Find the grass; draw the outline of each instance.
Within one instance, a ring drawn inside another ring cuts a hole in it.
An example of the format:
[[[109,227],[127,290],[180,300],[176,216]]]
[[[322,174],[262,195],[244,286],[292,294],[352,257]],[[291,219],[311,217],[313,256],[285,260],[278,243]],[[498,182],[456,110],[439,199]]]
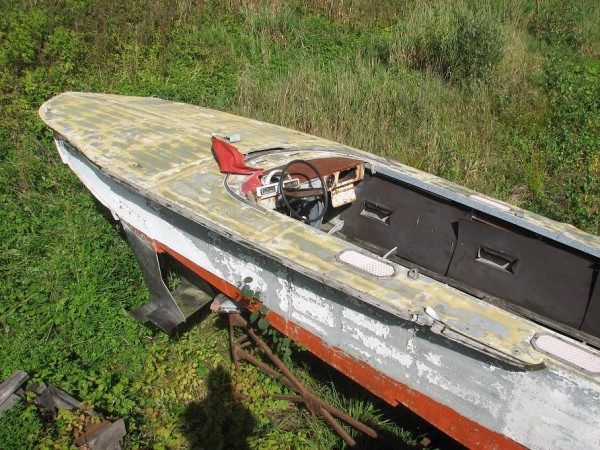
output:
[[[600,33],[597,26],[600,6],[592,0],[507,2],[502,0],[433,2],[424,1],[257,1],[221,4],[181,1],[24,0],[4,3],[0,23],[0,353],[2,380],[18,368],[88,401],[109,417],[125,417],[128,427],[127,448],[331,448],[342,443],[323,423],[313,423],[302,409],[266,402],[261,395],[283,388],[248,366],[239,375],[229,369],[225,328],[212,317],[173,340],[135,322],[126,312],[145,302],[147,294],[131,251],[105,212],[59,160],[49,132],[37,117],[37,107],[50,97],[67,89],[156,96],[212,107],[295,128],[392,158],[595,233],[600,231],[600,103]],[[437,436],[430,428],[367,397],[360,396],[312,359],[308,370],[300,358],[296,370],[310,386],[335,403],[411,447],[422,433]],[[40,420],[30,409],[22,405],[1,419],[0,448],[32,448],[68,442],[67,426]],[[239,403],[225,385],[247,392],[249,401]],[[233,420],[238,434],[226,431]]]

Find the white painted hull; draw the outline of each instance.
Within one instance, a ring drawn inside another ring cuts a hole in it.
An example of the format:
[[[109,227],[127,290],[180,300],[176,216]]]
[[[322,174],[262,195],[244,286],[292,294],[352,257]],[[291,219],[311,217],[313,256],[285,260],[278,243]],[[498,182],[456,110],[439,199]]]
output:
[[[261,292],[261,299],[268,308],[283,319],[283,332],[294,336],[298,327],[341,355],[339,359],[324,356],[316,347],[309,349],[378,394],[377,379],[367,383],[356,368],[363,367],[394,381],[385,397],[390,403],[399,402],[406,404],[452,436],[471,447],[500,448],[512,442],[531,448],[600,448],[600,384],[598,379],[552,360],[537,370],[520,370],[434,333],[429,329],[383,311],[297,271],[282,262],[266,256],[244,241],[224,234],[217,224],[200,224],[142,195],[105,174],[72,147],[57,140],[60,155],[87,187],[114,215],[162,246],[181,256],[215,277],[235,286],[248,276],[253,278],[252,288]],[[348,367],[335,361],[356,361],[356,366]],[[429,407],[415,404],[432,400]],[[449,415],[450,420],[444,420],[439,411]],[[475,424],[471,429],[464,429],[465,424]]]

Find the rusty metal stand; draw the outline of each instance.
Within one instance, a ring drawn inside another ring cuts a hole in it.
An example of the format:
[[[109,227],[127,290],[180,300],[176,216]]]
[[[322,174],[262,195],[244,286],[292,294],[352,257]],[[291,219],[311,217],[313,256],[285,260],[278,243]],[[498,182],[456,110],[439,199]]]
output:
[[[210,286],[203,280],[196,276],[188,269],[183,266],[178,266],[178,272],[182,283],[175,291],[170,291],[163,280],[160,264],[157,251],[149,241],[143,238],[129,225],[121,220],[121,225],[133,250],[141,270],[150,295],[150,301],[130,313],[143,323],[150,321],[166,332],[169,333],[213,299],[215,294]]]
[[[337,421],[336,417],[344,421],[353,427],[373,438],[378,436],[376,431],[339,410],[311,392],[297,379],[285,365],[271,350],[268,346],[255,332],[245,319],[238,313],[228,314],[229,320],[230,342],[233,360],[237,370],[240,360],[246,360],[278,380],[299,395],[284,395],[274,394],[272,398],[304,403],[307,409],[311,412],[313,419],[318,415],[324,418],[347,444],[351,447],[357,448],[357,443]],[[267,356],[279,370],[279,372],[243,349],[251,344],[249,337]],[[235,340],[234,333],[234,327],[242,328],[246,333]]]

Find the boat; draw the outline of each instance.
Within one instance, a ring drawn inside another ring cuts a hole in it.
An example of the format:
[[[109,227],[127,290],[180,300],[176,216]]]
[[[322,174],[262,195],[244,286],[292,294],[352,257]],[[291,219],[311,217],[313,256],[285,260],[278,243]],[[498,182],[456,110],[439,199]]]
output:
[[[587,448],[600,446],[600,279],[600,238],[396,162],[334,142],[275,125],[201,107],[159,99],[89,93],[66,92],[47,101],[38,110],[43,121],[55,132],[55,142],[62,159],[123,227],[137,257],[150,291],[150,301],[132,314],[169,332],[184,322],[193,312],[217,296],[247,307],[266,306],[271,325],[391,405],[403,404],[465,446],[473,448]],[[180,270],[181,286],[172,292],[163,281],[164,260]]]

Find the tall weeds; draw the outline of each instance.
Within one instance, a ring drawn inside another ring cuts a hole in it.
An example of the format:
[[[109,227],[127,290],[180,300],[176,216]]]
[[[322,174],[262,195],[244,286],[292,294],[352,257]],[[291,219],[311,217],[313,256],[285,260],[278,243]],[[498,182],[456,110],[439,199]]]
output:
[[[501,60],[504,52],[504,44],[498,20],[485,8],[472,9],[459,2],[452,3],[441,2],[439,3],[423,3],[413,10],[408,21],[403,23],[404,41],[410,63],[417,69],[431,69],[447,80],[457,84],[486,79],[493,73]]]
[[[493,111],[493,97],[485,86],[473,87],[470,97],[463,96],[461,89],[449,89],[442,80],[430,74],[420,75],[407,68],[386,68],[375,60],[356,59],[339,60],[323,64],[303,62],[280,73],[261,74],[250,69],[239,79],[240,113],[346,143],[455,180],[468,185],[494,191],[495,183],[489,179],[489,173],[499,170],[504,164],[494,151],[496,127]]]

